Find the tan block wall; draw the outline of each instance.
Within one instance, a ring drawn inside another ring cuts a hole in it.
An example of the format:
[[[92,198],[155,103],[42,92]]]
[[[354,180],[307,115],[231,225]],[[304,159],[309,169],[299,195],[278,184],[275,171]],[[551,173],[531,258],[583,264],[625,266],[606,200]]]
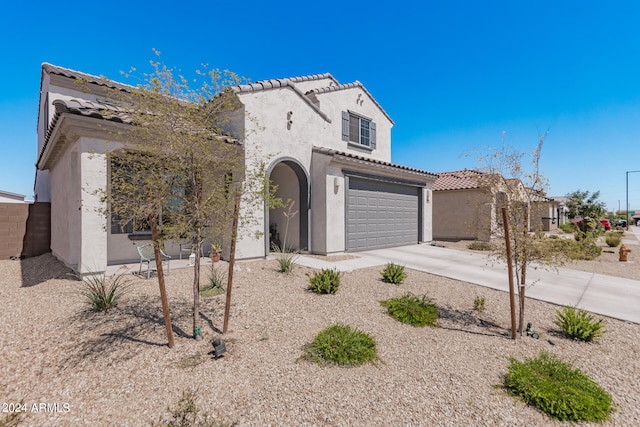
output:
[[[23,204],[9,203],[0,203],[0,259],[8,259],[14,257],[30,257],[40,255],[49,251],[50,241],[50,203]]]
[[[488,240],[490,236],[490,227],[492,215],[490,200],[487,194],[479,190],[457,190],[447,191],[442,190],[433,192],[433,239],[438,240]]]

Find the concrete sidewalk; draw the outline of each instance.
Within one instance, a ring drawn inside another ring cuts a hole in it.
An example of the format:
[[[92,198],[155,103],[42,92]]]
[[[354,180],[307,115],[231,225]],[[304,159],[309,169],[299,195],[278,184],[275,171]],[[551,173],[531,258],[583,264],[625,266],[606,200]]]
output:
[[[363,268],[382,266],[389,262],[401,264],[408,268],[475,284],[503,291],[508,291],[508,277],[505,263],[490,260],[487,255],[432,246],[428,244],[424,244],[354,253],[359,258],[336,262],[329,262],[315,258],[302,256],[297,260],[297,264],[315,268],[334,268],[340,271],[350,271]],[[529,268],[527,272],[527,296],[560,305],[578,306],[591,312],[640,324],[640,281],[626,279],[564,268],[554,271]],[[639,251],[638,240],[632,237],[640,237],[640,227],[634,227],[632,232],[637,234],[625,240],[625,244],[634,246],[634,252]],[[639,264],[625,263],[624,268],[640,268]]]

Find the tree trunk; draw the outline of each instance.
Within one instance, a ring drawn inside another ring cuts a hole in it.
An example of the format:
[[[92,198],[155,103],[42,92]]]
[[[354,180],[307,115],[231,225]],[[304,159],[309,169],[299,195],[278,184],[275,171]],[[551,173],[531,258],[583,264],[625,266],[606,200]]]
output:
[[[529,208],[528,205],[524,210],[524,217],[523,232],[524,236],[523,240],[521,276],[519,294],[519,303],[520,307],[519,314],[519,332],[521,336],[523,335],[525,306],[525,295],[526,273],[528,261],[528,253],[529,249],[526,245],[528,232],[529,232]]]
[[[522,335],[523,333],[524,318],[525,306],[525,291],[526,269],[526,264],[522,265],[519,295],[519,334]]]
[[[202,340],[202,335],[200,318],[199,305],[200,299],[199,295],[200,273],[200,265],[201,257],[199,240],[200,242],[200,232],[198,229],[195,245],[195,257],[194,272],[193,291],[194,295],[193,312],[193,337],[197,340]]]
[[[237,236],[238,223],[238,219],[241,195],[240,190],[236,190],[234,205],[234,209],[232,229],[232,237],[231,241],[229,262],[228,279],[225,308],[223,328],[223,334],[227,333],[229,320],[231,297],[231,293],[233,281],[233,271],[235,263],[235,252]]]
[[[166,291],[160,247],[158,227],[156,218],[152,217],[149,222],[151,227],[152,237],[158,280],[163,311],[164,320],[167,334],[169,348],[173,348],[175,344],[174,343],[168,300]]]
[[[501,210],[502,214],[505,237],[505,242],[507,254],[508,277],[509,283],[510,310],[511,318],[511,339],[516,339],[516,325],[515,302],[514,290],[513,271],[513,265],[511,247],[507,209],[503,207]]]

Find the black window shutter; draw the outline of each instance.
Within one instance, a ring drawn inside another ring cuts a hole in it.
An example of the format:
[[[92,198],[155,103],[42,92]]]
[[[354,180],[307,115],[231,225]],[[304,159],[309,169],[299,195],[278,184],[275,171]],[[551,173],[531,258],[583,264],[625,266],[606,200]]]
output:
[[[376,124],[373,122],[371,122],[370,125],[370,148],[372,149],[376,149]]]
[[[342,115],[342,140],[348,142],[349,140],[349,113],[343,110]]]

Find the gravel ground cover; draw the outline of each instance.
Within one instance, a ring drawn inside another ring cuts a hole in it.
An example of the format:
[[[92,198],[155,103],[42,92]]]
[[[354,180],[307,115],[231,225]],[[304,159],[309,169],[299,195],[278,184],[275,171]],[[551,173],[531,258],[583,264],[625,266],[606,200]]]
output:
[[[243,262],[235,275],[229,332],[222,337],[229,352],[217,361],[207,355],[223,324],[224,295],[202,300],[205,340],[190,339],[191,269],[173,270],[167,280],[176,344],[174,349],[167,348],[156,279],[137,279],[132,291],[114,311],[103,314],[89,312],[76,294],[79,285],[53,257],[45,255],[21,261],[0,261],[0,402],[10,404],[23,399],[29,410],[22,425],[47,426],[140,426],[167,415],[166,407],[175,404],[184,390],[197,390],[199,407],[222,420],[248,426],[280,425],[357,426],[384,425],[441,426],[520,426],[563,425],[508,395],[500,387],[511,356],[521,360],[545,350],[579,367],[612,395],[617,408],[607,426],[640,426],[640,325],[604,318],[607,332],[601,341],[589,345],[561,337],[553,322],[556,305],[528,299],[526,317],[540,337],[509,340],[509,294],[411,270],[403,285],[391,285],[381,281],[378,267],[344,274],[337,295],[317,295],[307,291],[309,269],[297,266],[291,275],[278,274],[276,260]],[[376,339],[381,360],[377,364],[351,368],[320,366],[300,360],[305,348],[322,329],[339,321],[367,332]],[[440,309],[440,328],[417,328],[397,322],[386,314],[379,302],[408,292],[433,298]],[[485,297],[485,312],[472,311],[475,297]],[[32,413],[33,404],[44,411]]]

